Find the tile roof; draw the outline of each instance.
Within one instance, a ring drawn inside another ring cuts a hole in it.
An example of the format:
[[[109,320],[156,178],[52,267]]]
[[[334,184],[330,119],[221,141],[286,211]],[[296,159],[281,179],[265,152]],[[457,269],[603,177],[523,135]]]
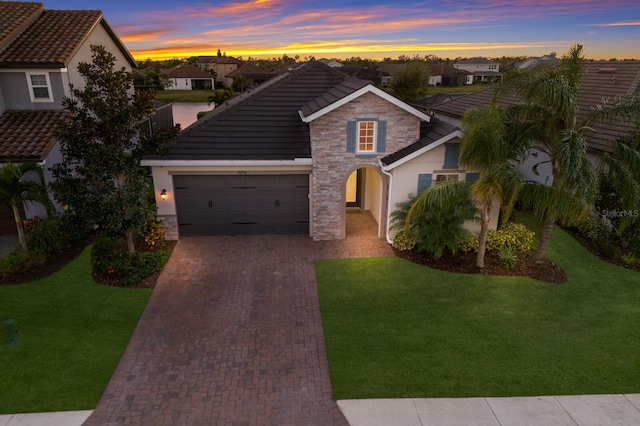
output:
[[[0,51],[11,41],[43,11],[44,7],[43,3],[29,2],[8,2],[2,1],[0,4]]]
[[[181,63],[169,69],[164,73],[170,78],[207,78],[212,79],[215,77],[209,73],[198,68],[190,64],[186,63]]]
[[[579,98],[581,114],[585,115],[591,112],[596,105],[601,105],[605,99],[613,101],[616,97],[638,95],[640,94],[640,61],[623,61],[593,62],[585,62],[583,81],[579,91]],[[617,122],[595,123],[587,136],[590,149],[607,152],[611,150],[611,143],[620,136],[625,135],[635,127],[632,122],[615,121]],[[466,110],[490,103],[494,94],[493,89],[487,89],[445,103],[435,107],[435,113],[461,119]],[[504,95],[499,98],[498,102],[502,105],[511,105],[519,102],[518,98],[512,95]]]
[[[64,116],[65,112],[61,110],[19,111],[15,110],[5,111],[0,117],[0,162],[13,161],[19,162],[32,161],[42,161],[56,142],[53,132],[57,121]]]
[[[300,65],[288,72],[276,77],[257,87],[217,107],[211,112],[183,131],[175,142],[169,145],[168,154],[162,157],[149,157],[164,160],[292,160],[296,158],[311,158],[309,126],[300,119],[298,109],[349,79],[346,75],[321,63],[315,61]]]
[[[461,59],[456,61],[454,65],[479,65],[498,64],[498,62],[493,61],[486,58],[478,57],[473,57],[475,58]]]
[[[308,103],[301,107],[299,111],[305,116],[307,117],[364,87],[372,83],[368,81],[355,78],[348,78],[326,92],[315,98]]]
[[[201,64],[233,64],[240,65],[244,63],[242,60],[237,59],[233,57],[223,55],[223,56],[197,56],[197,62]]]
[[[38,18],[15,38],[5,49],[0,52],[0,64],[5,67],[36,66],[65,66],[67,62],[76,51],[92,29],[103,19],[102,12],[93,10],[44,10]]]
[[[418,141],[399,150],[381,159],[383,165],[387,166],[439,140],[457,130],[459,130],[459,128],[433,117],[432,117],[430,122],[421,122],[421,130],[420,130],[422,137]]]

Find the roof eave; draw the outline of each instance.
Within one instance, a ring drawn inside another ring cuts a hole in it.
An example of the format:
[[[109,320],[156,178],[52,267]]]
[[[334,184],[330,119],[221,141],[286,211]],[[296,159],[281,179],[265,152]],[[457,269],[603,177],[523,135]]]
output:
[[[367,93],[372,93],[384,99],[400,108],[424,121],[430,122],[430,116],[421,112],[413,107],[407,104],[384,91],[370,84],[369,84],[361,88],[323,108],[307,116],[300,110],[298,111],[301,118],[305,123],[309,123],[350,102]]]
[[[452,132],[429,144],[420,149],[413,152],[383,167],[383,171],[390,171],[399,166],[406,163],[431,150],[439,146],[456,138],[463,138],[463,132],[459,129],[457,129]]]

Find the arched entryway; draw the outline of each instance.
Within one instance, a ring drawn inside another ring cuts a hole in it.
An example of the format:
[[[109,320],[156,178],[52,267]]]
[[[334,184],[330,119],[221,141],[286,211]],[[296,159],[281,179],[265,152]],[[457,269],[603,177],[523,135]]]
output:
[[[344,189],[345,197],[345,234],[346,238],[355,237],[363,237],[384,238],[386,222],[386,193],[388,186],[385,178],[376,168],[368,167],[361,167],[350,171],[346,176]]]

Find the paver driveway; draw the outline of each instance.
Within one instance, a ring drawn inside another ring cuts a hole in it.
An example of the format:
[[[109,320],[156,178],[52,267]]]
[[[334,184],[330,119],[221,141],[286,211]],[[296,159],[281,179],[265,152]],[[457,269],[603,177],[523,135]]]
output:
[[[377,239],[353,239],[340,242],[314,242],[305,236],[250,236],[246,237],[203,237],[182,239],[178,244],[158,283],[127,348],[96,410],[85,424],[218,425],[348,425],[345,419],[333,400],[313,265],[316,258],[376,256],[392,254],[388,245]]]

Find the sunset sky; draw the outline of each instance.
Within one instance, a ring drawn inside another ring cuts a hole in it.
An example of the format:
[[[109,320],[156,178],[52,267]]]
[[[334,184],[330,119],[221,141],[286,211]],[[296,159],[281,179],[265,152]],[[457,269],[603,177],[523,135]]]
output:
[[[519,55],[538,56],[552,52],[565,53],[573,42],[583,43],[587,59],[640,59],[640,0],[483,0],[395,1],[367,0],[267,0],[195,1],[137,0],[133,1],[61,0],[43,0],[47,9],[100,9],[137,60],[160,59],[201,55],[215,55],[218,49],[230,56],[252,57],[311,56],[318,58],[343,58],[355,56],[376,58],[432,54],[444,58],[483,56],[490,57]]]

